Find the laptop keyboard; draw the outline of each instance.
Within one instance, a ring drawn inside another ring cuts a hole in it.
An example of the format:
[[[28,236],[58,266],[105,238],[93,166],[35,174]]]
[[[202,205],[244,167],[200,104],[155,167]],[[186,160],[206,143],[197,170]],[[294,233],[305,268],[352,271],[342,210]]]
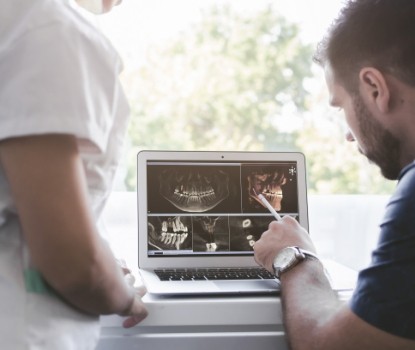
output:
[[[181,281],[214,280],[236,280],[259,279],[276,279],[273,275],[264,268],[256,267],[248,268],[186,268],[178,269],[180,268],[172,269],[157,269],[155,272],[161,281]]]

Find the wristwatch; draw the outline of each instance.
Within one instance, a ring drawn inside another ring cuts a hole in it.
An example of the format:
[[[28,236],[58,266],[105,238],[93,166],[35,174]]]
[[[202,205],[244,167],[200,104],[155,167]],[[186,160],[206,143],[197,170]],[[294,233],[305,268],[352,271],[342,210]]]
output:
[[[273,264],[274,272],[275,276],[279,279],[281,274],[291,269],[303,261],[307,259],[319,260],[316,255],[308,251],[301,249],[296,246],[291,246],[283,249],[278,253],[274,260]]]

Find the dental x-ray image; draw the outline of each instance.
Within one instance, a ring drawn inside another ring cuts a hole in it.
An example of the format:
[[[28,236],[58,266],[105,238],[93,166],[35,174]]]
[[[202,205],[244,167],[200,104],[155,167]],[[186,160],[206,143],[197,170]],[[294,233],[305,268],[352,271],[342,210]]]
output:
[[[233,216],[229,218],[230,234],[230,251],[252,251],[255,243],[260,237],[264,231],[266,231],[270,222],[276,219],[272,216]]]
[[[250,163],[231,163],[223,164],[201,162],[196,165],[184,162],[163,162],[149,164],[147,171],[147,184],[148,250],[150,255],[158,256],[167,255],[197,255],[252,254],[255,243],[268,227],[269,223],[275,219],[254,192],[263,195],[273,208],[283,215],[290,214],[298,220],[297,175],[296,162],[280,162],[276,164],[254,162]]]
[[[149,194],[148,209],[149,213],[169,213],[174,212],[197,213],[217,212],[230,213],[240,211],[239,177],[239,169],[235,167],[211,166],[173,165],[162,165],[149,168],[148,180],[149,186]]]
[[[222,217],[216,216],[195,216],[193,219],[193,250],[196,252],[206,252],[225,251],[229,251],[229,225],[227,216]]]
[[[289,213],[298,211],[297,192],[297,184],[296,169],[294,165],[290,164],[278,165],[279,166],[263,164],[256,165],[250,164],[243,164],[241,169],[243,212],[246,213],[268,212],[268,210],[255,193],[262,194],[265,198],[277,212],[282,212]]]
[[[148,250],[187,250],[192,249],[191,221],[190,217],[173,216],[175,217],[167,216],[153,216],[148,218]]]

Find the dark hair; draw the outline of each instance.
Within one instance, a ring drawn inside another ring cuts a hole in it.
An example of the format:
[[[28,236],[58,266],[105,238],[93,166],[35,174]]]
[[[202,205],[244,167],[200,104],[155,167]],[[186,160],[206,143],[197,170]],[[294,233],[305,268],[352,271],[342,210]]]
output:
[[[337,81],[341,84],[351,93],[356,92],[359,70],[367,65],[373,67],[384,73],[388,73],[410,85],[415,86],[415,0],[349,0],[342,9],[338,17],[332,24],[328,31],[327,35],[319,44],[313,60],[321,65],[329,63],[334,71]]]

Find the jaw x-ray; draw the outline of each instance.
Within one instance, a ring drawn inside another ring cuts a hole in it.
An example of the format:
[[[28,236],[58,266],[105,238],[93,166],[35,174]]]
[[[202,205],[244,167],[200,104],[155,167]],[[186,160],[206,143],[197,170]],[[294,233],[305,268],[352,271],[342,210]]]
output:
[[[206,167],[186,167],[182,168],[169,168],[162,171],[159,175],[159,179],[160,187],[159,191],[161,195],[178,209],[185,212],[201,213],[213,209],[220,203],[229,197],[229,175],[219,169],[210,169]]]
[[[262,194],[277,211],[295,216],[298,212],[296,172],[295,163],[271,164],[256,163],[244,164],[239,163],[221,164],[204,164],[194,165],[181,162],[177,164],[157,164],[148,168],[148,250],[150,255],[170,254],[187,254],[191,255],[202,254],[243,254],[252,251],[255,243],[274,218],[256,196],[255,192]]]
[[[274,209],[278,212],[298,212],[296,169],[294,165],[275,165],[263,164],[257,165],[250,164],[241,166],[243,198],[243,212],[268,212],[265,206],[255,193],[262,194]]]

